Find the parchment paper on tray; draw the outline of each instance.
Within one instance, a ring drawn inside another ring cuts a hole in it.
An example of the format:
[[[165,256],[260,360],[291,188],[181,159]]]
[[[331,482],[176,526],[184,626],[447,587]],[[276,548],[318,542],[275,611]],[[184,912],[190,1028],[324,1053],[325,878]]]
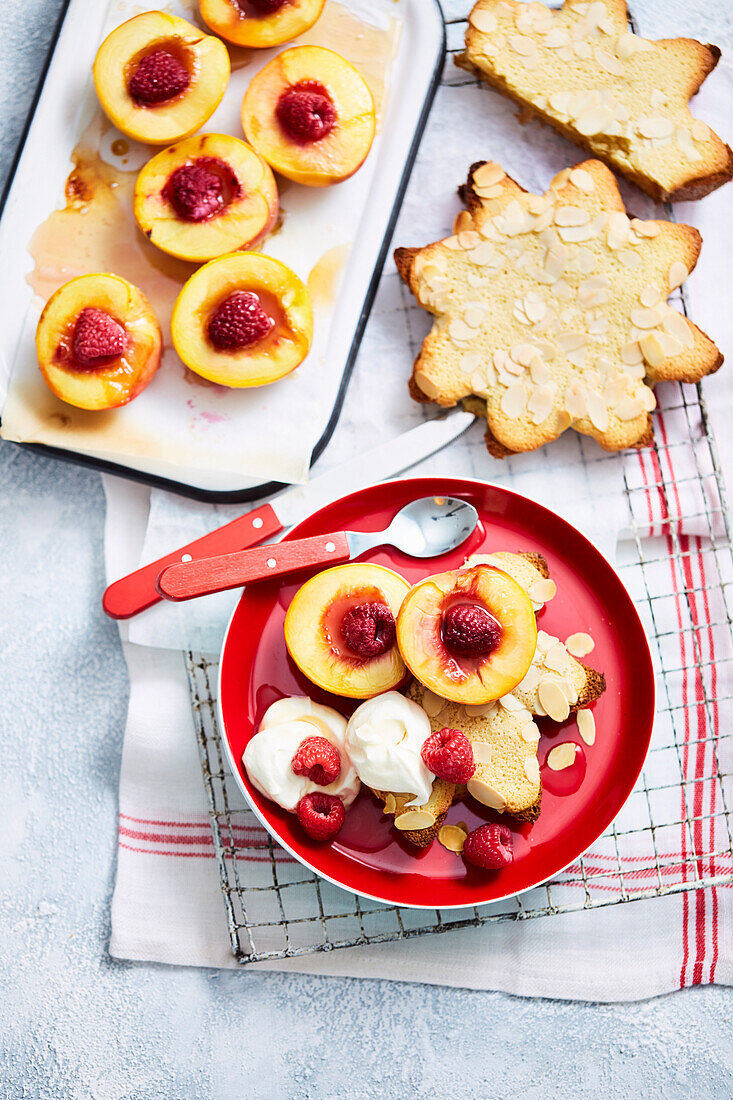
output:
[[[70,118],[78,121],[59,137],[59,152],[49,149],[48,172],[56,170],[59,187],[67,175],[69,154],[73,165],[65,186],[65,207],[50,213],[28,240],[34,266],[27,279],[35,294],[25,319],[3,413],[2,436],[12,441],[41,443],[102,458],[178,480],[189,481],[192,472],[204,486],[208,470],[218,486],[238,488],[244,478],[305,482],[313,446],[323,431],[344,364],[343,337],[334,344],[332,319],[347,314],[342,276],[378,164],[379,135],[365,164],[351,179],[331,188],[308,188],[279,179],[282,220],[279,230],[265,242],[262,251],[287,263],[310,286],[314,306],[314,340],[309,356],[297,371],[271,385],[246,391],[210,384],[185,368],[171,346],[169,324],[174,299],[195,266],[166,256],[149,243],[138,230],[132,214],[132,193],[138,169],[157,151],[123,137],[105,118],[87,79],[79,110],[70,98]],[[162,365],[151,385],[128,406],[104,412],[87,412],[63,403],[48,390],[37,368],[33,335],[44,302],[57,287],[76,275],[99,271],[115,271],[140,287],[152,303],[163,329],[165,347]],[[330,0],[320,20],[296,42],[334,48],[358,67],[372,88],[381,122],[401,25],[389,0],[343,4]],[[232,77],[224,99],[204,130],[241,135],[240,107],[243,93],[253,74],[281,50],[247,51],[232,47]],[[138,11],[132,4],[111,2],[103,35]],[[171,4],[174,13],[193,20],[199,6],[191,0]],[[88,56],[75,64],[91,64],[101,38],[86,43]],[[362,299],[350,303],[357,318]],[[72,96],[73,82],[58,94]]]

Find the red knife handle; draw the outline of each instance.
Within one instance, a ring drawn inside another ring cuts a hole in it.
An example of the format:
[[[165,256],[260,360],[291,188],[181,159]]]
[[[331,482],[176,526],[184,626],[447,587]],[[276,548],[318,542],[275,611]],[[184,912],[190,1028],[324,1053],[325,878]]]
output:
[[[288,541],[222,556],[172,565],[162,571],[157,582],[158,592],[168,600],[181,601],[226,590],[289,573],[319,566],[335,564],[349,559],[350,551],[346,535],[342,532],[304,539]]]
[[[157,560],[114,582],[106,589],[102,602],[104,610],[110,617],[117,619],[128,619],[162,599],[156,588],[157,579],[165,567],[182,561],[185,555],[195,559],[247,548],[282,531],[282,525],[274,510],[268,503],[213,531]]]

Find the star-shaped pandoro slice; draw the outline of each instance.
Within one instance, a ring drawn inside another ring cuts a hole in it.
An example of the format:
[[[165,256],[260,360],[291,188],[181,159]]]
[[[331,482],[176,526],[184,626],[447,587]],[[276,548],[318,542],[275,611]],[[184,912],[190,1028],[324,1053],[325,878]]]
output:
[[[456,61],[616,169],[659,201],[701,198],[733,177],[733,151],[703,122],[694,118],[687,104],[720,59],[719,49],[684,37],[651,42],[628,31],[626,0],[566,0],[561,9],[554,12],[541,3],[524,3],[517,0],[478,0],[469,16],[465,52]]]
[[[414,397],[449,407],[474,395],[485,404],[488,449],[497,456],[537,449],[571,427],[596,439],[607,450],[648,445],[652,440],[650,411],[656,406],[651,386],[661,380],[698,381],[721,365],[722,354],[702,331],[666,303],[670,293],[686,279],[698,259],[702,240],[695,228],[659,220],[629,219],[613,175],[602,162],[590,159],[557,175],[544,195],[528,194],[494,162],[473,164],[461,193],[467,208],[458,233],[422,248],[398,248],[394,254],[398,271],[420,304],[436,318],[414,365],[411,390]]]

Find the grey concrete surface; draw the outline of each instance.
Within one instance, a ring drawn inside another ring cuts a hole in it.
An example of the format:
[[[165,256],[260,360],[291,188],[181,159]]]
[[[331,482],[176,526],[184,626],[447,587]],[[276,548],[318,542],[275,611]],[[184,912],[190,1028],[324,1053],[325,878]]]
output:
[[[731,1097],[731,992],[723,989],[699,989],[633,1005],[601,1006],[515,999],[498,994],[373,982],[268,974],[228,973],[118,963],[107,956],[109,903],[114,871],[117,777],[127,693],[126,676],[115,627],[100,614],[104,498],[98,475],[5,445],[0,446],[0,660],[2,691],[0,721],[0,1096],[145,1100],[151,1098],[427,1097],[691,1097]],[[50,37],[60,0],[3,0],[0,4],[2,164],[7,167],[20,133],[42,55]],[[732,43],[732,5],[637,0],[650,32],[669,23],[672,6],[680,10],[679,29]],[[714,11],[714,30],[705,22]]]

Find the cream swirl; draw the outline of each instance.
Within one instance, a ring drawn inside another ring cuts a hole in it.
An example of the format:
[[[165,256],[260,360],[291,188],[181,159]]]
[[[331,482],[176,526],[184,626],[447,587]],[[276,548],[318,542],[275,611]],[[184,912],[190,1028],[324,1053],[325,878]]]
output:
[[[242,759],[250,781],[264,795],[289,812],[295,812],[298,803],[303,796],[313,791],[322,791],[340,797],[346,808],[355,800],[360,788],[360,782],[345,745],[346,720],[334,709],[315,703],[307,697],[291,697],[279,700],[267,710],[257,732],[247,744]],[[341,760],[341,771],[336,780],[327,786],[318,785],[306,777],[294,774],[291,766],[293,757],[304,739],[316,736],[326,737],[338,750]]]
[[[410,793],[416,797],[406,805],[424,805],[430,797],[434,775],[426,766],[421,755],[422,744],[432,734],[428,716],[420,706],[395,691],[390,691],[366,701],[358,707],[349,721],[346,732],[346,748],[362,782],[376,790],[397,793]]]

